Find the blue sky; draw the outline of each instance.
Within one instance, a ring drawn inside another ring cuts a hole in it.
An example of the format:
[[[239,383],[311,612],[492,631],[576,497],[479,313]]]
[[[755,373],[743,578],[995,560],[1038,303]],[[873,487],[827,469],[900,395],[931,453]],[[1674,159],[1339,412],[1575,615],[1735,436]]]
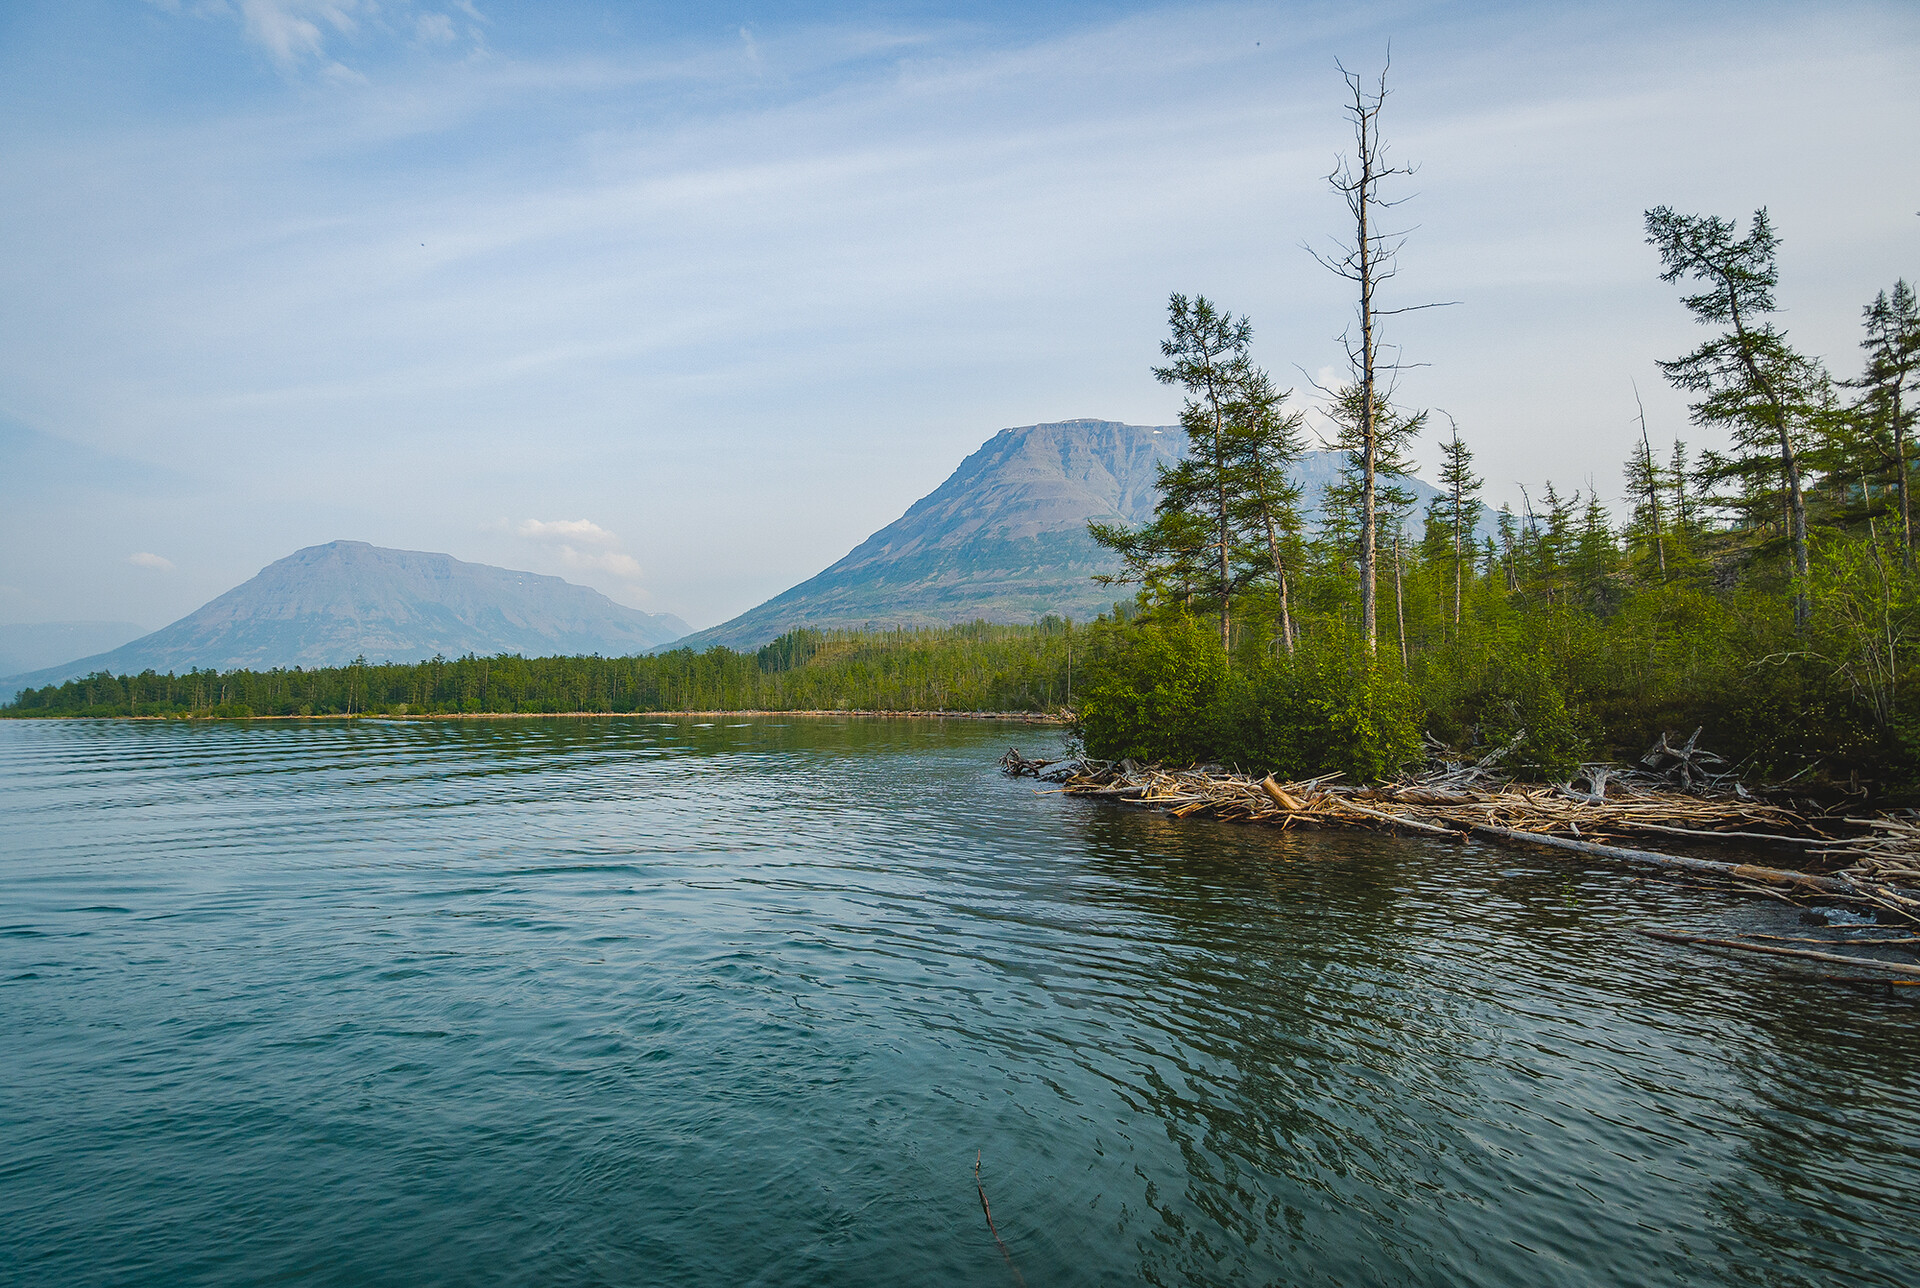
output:
[[[298,547],[344,537],[558,574],[707,626],[812,574],[904,509],[1000,427],[1081,415],[1166,424],[1178,397],[1150,379],[1168,291],[1202,292],[1253,318],[1258,358],[1289,384],[1337,376],[1346,294],[1303,250],[1341,232],[1325,172],[1347,143],[1335,57],[1371,70],[1392,41],[1394,90],[1384,125],[1399,156],[1418,163],[1396,302],[1462,301],[1399,321],[1404,401],[1453,413],[1498,501],[1546,479],[1616,497],[1639,383],[1656,438],[1707,443],[1652,366],[1696,339],[1641,236],[1641,212],[1654,203],[1737,216],[1767,204],[1783,237],[1783,319],[1797,343],[1852,371],[1861,305],[1897,276],[1920,277],[1919,12],[1912,5],[684,5],[337,0],[11,0],[0,19],[0,622],[106,618],[162,625]]]

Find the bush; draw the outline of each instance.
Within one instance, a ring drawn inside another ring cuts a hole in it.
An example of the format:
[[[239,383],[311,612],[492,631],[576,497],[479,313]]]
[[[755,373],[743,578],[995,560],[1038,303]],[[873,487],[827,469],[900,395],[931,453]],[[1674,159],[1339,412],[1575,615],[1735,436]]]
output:
[[[1419,731],[1413,690],[1389,663],[1367,659],[1358,638],[1338,631],[1301,644],[1298,654],[1270,659],[1232,674],[1212,632],[1185,615],[1156,622],[1097,625],[1080,709],[1082,733],[1089,755],[1180,764],[1215,761],[1290,778],[1338,771],[1360,781],[1372,781],[1398,771],[1419,754]]]
[[[1170,764],[1192,764],[1213,754],[1221,691],[1227,675],[1226,659],[1217,642],[1191,617],[1181,613],[1162,619],[1130,623],[1098,622],[1090,631],[1087,679],[1079,694],[1081,733],[1089,755],[1110,759],[1128,758]]]

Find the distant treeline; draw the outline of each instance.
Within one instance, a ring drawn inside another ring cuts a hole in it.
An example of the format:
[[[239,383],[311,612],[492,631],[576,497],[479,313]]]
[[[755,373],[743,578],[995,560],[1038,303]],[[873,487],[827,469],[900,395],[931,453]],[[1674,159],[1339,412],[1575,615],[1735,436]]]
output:
[[[1032,625],[971,624],[947,628],[872,632],[796,630],[749,654],[718,647],[634,657],[438,657],[414,664],[356,662],[336,667],[98,675],[22,692],[0,716],[148,716],[207,717],[562,713],[697,710],[1053,710],[1069,702],[1077,632],[1070,622],[1050,616]]]

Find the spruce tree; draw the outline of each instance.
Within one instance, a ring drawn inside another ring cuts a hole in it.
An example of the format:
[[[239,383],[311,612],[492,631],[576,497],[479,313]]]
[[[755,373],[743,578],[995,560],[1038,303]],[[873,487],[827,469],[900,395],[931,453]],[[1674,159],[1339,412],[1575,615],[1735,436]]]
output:
[[[1792,597],[1795,626],[1804,631],[1810,617],[1805,585],[1808,569],[1807,518],[1800,459],[1807,407],[1818,398],[1825,373],[1788,346],[1785,334],[1766,319],[1775,309],[1778,241],[1764,207],[1754,214],[1747,237],[1737,237],[1737,224],[1711,216],[1682,215],[1665,206],[1646,212],[1647,241],[1658,250],[1664,266],[1660,280],[1671,283],[1687,276],[1704,288],[1681,299],[1700,324],[1727,328],[1683,357],[1657,364],[1676,387],[1702,396],[1692,409],[1695,423],[1729,430],[1743,456],[1733,462],[1747,488],[1755,488],[1762,472],[1777,469],[1784,488],[1783,517],[1797,583]]]
[[[1209,531],[1211,573],[1202,592],[1218,606],[1222,649],[1230,652],[1233,544],[1232,499],[1234,482],[1229,420],[1230,408],[1249,377],[1251,328],[1246,318],[1236,318],[1200,295],[1191,300],[1175,292],[1168,300],[1169,336],[1160,347],[1168,365],[1152,368],[1156,381],[1180,386],[1187,394],[1179,420],[1188,437],[1188,453],[1177,465],[1160,468],[1158,513],[1205,514]]]
[[[1450,440],[1441,445],[1442,460],[1439,476],[1442,497],[1451,528],[1451,557],[1453,576],[1453,622],[1456,628],[1462,622],[1463,542],[1470,546],[1482,506],[1477,495],[1483,480],[1472,474],[1472,454],[1459,437],[1457,426],[1449,414]]]
[[[1178,599],[1190,608],[1197,597],[1214,605],[1219,615],[1222,649],[1230,649],[1232,597],[1239,581],[1236,506],[1242,481],[1234,419],[1255,374],[1248,356],[1252,327],[1200,295],[1191,299],[1175,292],[1168,300],[1169,336],[1160,346],[1168,365],[1152,368],[1155,379],[1187,391],[1179,420],[1188,437],[1188,451],[1176,465],[1159,467],[1157,484],[1160,495],[1152,522],[1135,531],[1118,524],[1090,521],[1087,530],[1096,542],[1121,556],[1124,572],[1095,577],[1102,584],[1139,583],[1153,596]]]
[[[1241,380],[1231,405],[1227,448],[1233,488],[1232,515],[1243,549],[1265,553],[1265,568],[1274,578],[1280,608],[1282,641],[1290,654],[1294,649],[1294,637],[1290,604],[1289,551],[1299,543],[1301,486],[1290,474],[1305,448],[1303,414],[1284,407],[1292,391],[1277,391],[1266,371],[1249,367]]]
[[[1862,343],[1867,352],[1867,369],[1858,384],[1865,390],[1862,409],[1876,437],[1884,441],[1883,451],[1890,457],[1899,508],[1901,534],[1908,564],[1913,561],[1914,539],[1910,493],[1909,440],[1920,406],[1906,396],[1920,378],[1920,304],[1911,285],[1901,278],[1890,293],[1882,290],[1864,311],[1866,338]]]

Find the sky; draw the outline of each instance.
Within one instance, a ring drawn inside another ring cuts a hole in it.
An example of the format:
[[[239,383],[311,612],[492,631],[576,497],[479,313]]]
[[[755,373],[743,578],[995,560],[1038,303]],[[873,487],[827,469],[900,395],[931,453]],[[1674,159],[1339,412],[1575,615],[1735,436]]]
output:
[[[1350,288],[1314,263],[1346,220],[1326,175],[1352,144],[1337,61],[1373,76],[1392,57],[1383,127],[1394,157],[1418,168],[1392,192],[1408,235],[1385,304],[1457,303],[1392,319],[1402,405],[1451,415],[1498,503],[1549,480],[1617,502],[1641,395],[1654,442],[1715,446],[1654,366],[1700,339],[1644,242],[1643,211],[1656,205],[1743,219],[1765,205],[1781,235],[1780,324],[1841,375],[1858,370],[1861,307],[1898,277],[1920,278],[1920,6],[1902,4],[681,4],[430,0],[6,0],[0,27],[0,622],[123,619],[158,628],[300,547],[346,538],[560,575],[635,607],[711,626],[812,575],[898,515],[1000,428],[1077,417],[1171,424],[1180,394],[1152,380],[1170,292],[1201,293],[1253,321],[1255,357],[1308,408],[1340,376]]]

